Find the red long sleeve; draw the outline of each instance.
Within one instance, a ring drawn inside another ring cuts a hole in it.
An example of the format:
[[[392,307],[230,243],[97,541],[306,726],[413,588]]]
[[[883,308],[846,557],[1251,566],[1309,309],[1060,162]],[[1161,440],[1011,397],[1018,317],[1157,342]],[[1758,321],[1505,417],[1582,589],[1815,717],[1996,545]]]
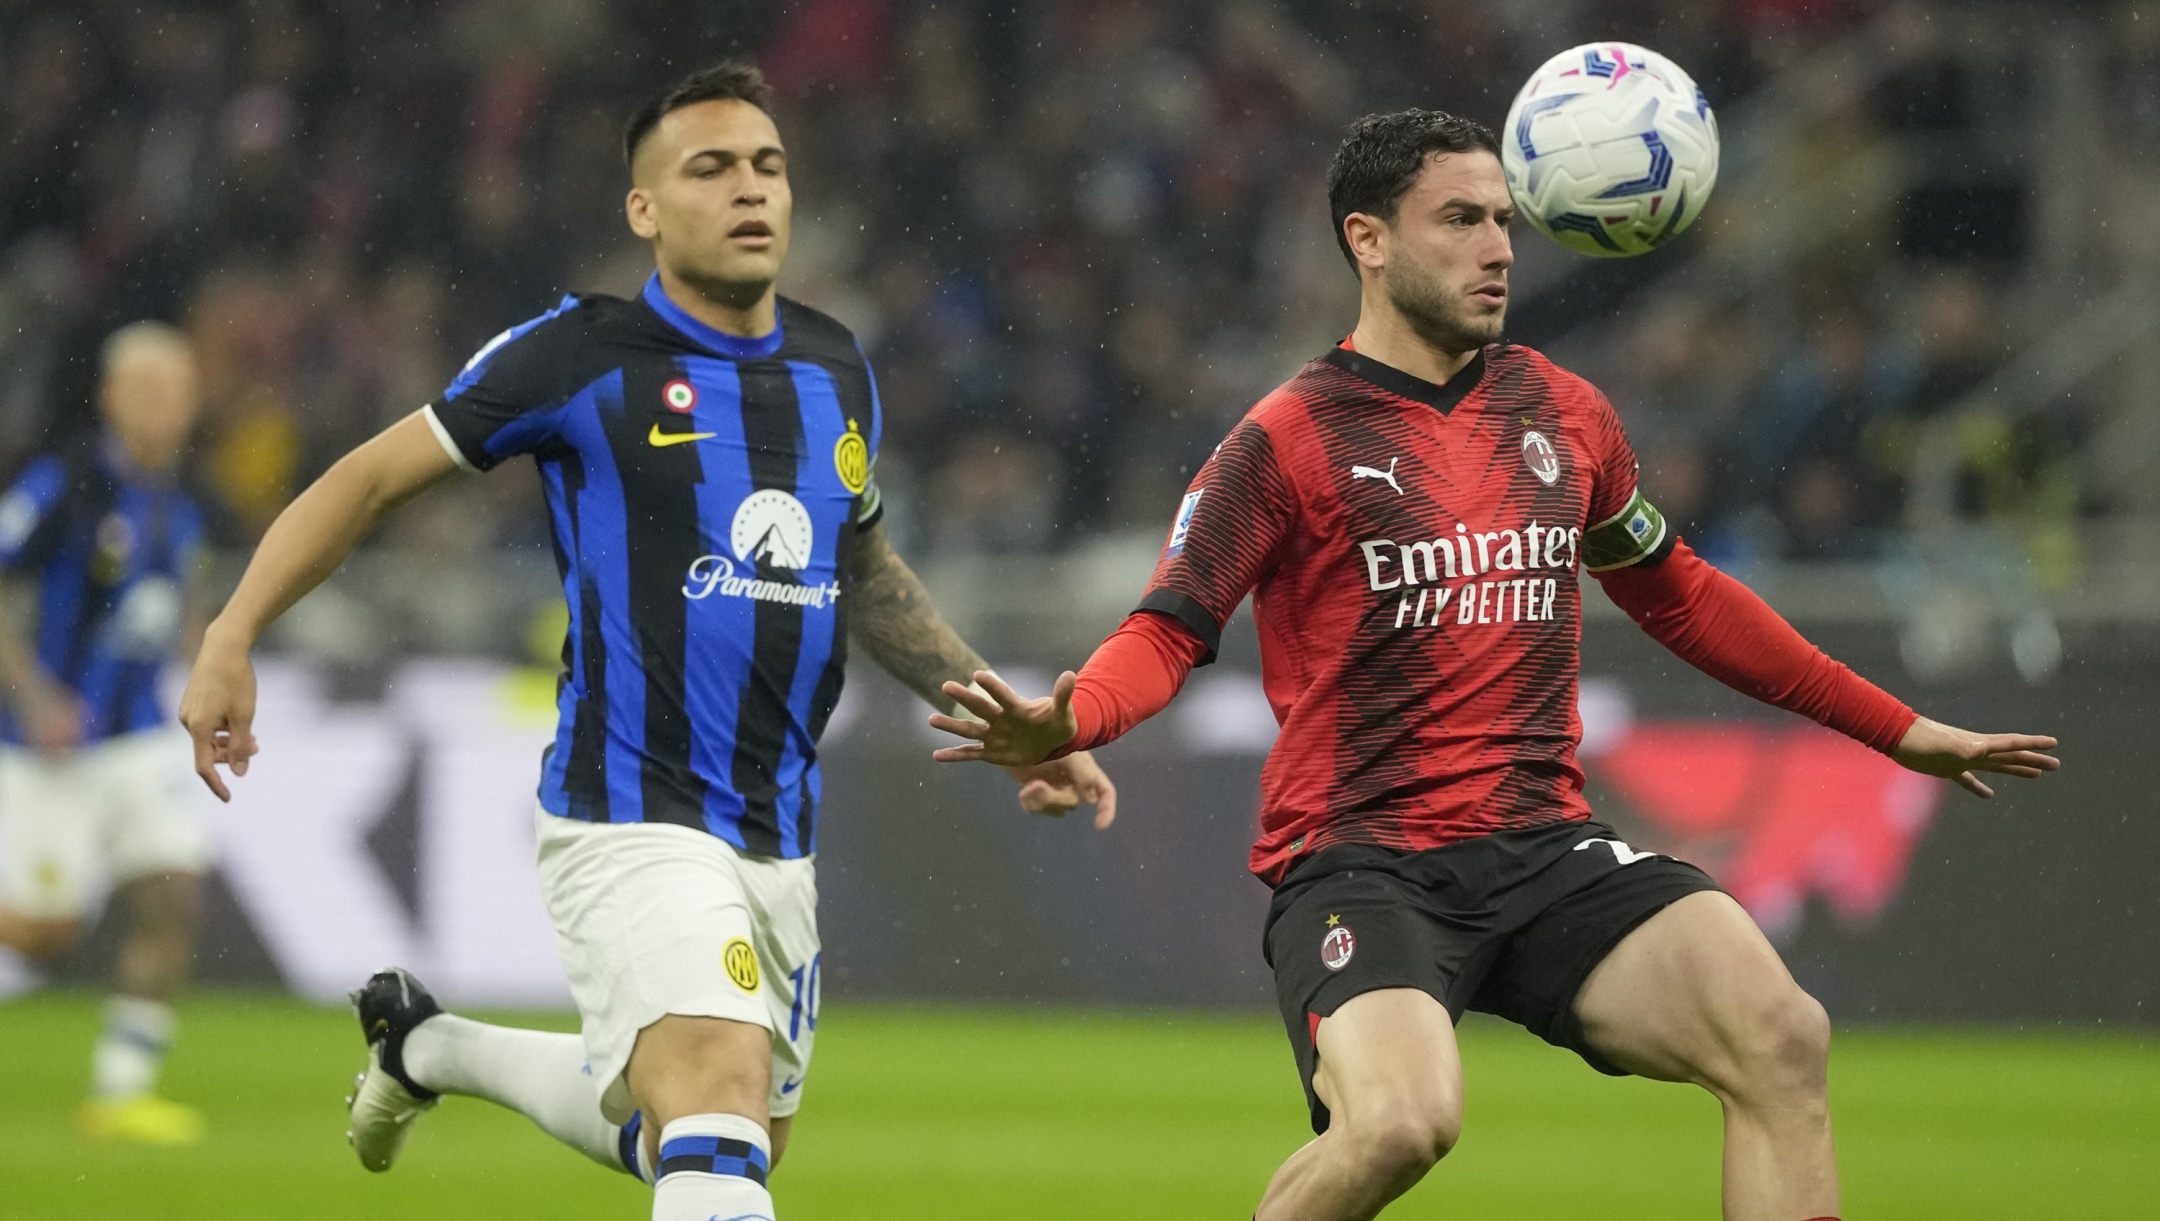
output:
[[[1716,569],[1679,541],[1664,562],[1647,566],[1638,565],[1599,574],[1607,594],[1655,639],[1695,667],[1751,697],[1810,718],[1886,754],[1892,751],[1918,717],[1909,707],[1821,652],[1744,585]]]
[[[1122,625],[1096,649],[1080,672],[1072,703],[1078,726],[1076,736],[1059,755],[1106,745],[1167,706],[1193,669],[1207,655],[1208,647],[1170,616],[1142,610],[1129,616]]]

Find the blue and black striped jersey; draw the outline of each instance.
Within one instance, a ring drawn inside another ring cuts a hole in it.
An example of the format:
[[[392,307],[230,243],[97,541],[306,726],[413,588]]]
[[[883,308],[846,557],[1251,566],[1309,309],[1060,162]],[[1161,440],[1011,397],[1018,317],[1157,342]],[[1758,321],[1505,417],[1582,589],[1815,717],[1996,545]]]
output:
[[[578,295],[490,342],[427,411],[440,439],[460,464],[483,470],[519,453],[534,456],[544,485],[570,619],[558,703],[561,722],[543,765],[539,802],[556,815],[603,822],[667,822],[705,830],[750,853],[791,859],[815,851],[820,782],[815,746],[841,690],[847,633],[841,578],[857,536],[881,515],[872,469],[881,425],[871,370],[847,328],[813,309],[782,298],[775,332],[758,340],[729,336],[699,322],[670,301],[654,278],[637,300]]]
[[[160,679],[177,646],[183,623],[186,589],[201,556],[203,525],[198,507],[175,481],[142,475],[108,436],[96,447],[34,459],[0,501],[0,568],[12,575],[34,575],[38,588],[35,650],[40,666],[83,701],[83,743],[167,725],[169,714],[159,701]],[[0,739],[20,745],[23,732],[12,713],[0,712]]]

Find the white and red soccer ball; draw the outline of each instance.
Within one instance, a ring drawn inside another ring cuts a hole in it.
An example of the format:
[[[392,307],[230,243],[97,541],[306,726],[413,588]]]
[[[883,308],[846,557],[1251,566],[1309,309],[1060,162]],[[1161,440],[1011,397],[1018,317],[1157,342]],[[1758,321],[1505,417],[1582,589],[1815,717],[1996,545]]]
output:
[[[1632,43],[1607,42],[1582,45],[1552,57],[1530,77],[1515,99],[1500,135],[1505,180],[1523,218],[1570,250],[1601,258],[1648,253],[1686,229],[1700,214],[1718,177],[1719,143],[1715,118],[1694,79],[1668,58]]]

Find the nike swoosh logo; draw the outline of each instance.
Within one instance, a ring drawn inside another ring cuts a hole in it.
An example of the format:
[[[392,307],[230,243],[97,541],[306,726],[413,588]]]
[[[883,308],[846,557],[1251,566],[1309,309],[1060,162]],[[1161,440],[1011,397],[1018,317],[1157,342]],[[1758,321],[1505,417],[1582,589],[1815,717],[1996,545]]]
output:
[[[648,443],[654,447],[666,447],[711,438],[717,434],[707,432],[696,432],[675,434],[663,433],[655,423],[648,434]]]
[[[783,1095],[789,1094],[799,1087],[803,1082],[799,1079],[790,1079],[783,1082],[780,1091]]]

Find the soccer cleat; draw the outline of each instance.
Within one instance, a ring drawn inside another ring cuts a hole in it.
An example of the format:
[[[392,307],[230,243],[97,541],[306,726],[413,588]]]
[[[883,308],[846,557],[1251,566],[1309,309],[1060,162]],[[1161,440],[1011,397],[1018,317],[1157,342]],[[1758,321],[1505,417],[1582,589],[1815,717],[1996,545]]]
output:
[[[440,1094],[414,1083],[403,1069],[403,1041],[420,1023],[443,1012],[423,986],[404,969],[392,967],[378,972],[349,995],[368,1043],[368,1067],[355,1078],[354,1092],[346,1098],[349,1115],[348,1139],[366,1170],[383,1173],[393,1165],[416,1119],[437,1104]]]
[[[123,1099],[91,1099],[84,1102],[77,1112],[77,1126],[84,1136],[93,1140],[128,1140],[147,1144],[173,1146],[197,1144],[204,1138],[206,1126],[203,1115],[191,1107],[153,1095],[146,1094]]]

